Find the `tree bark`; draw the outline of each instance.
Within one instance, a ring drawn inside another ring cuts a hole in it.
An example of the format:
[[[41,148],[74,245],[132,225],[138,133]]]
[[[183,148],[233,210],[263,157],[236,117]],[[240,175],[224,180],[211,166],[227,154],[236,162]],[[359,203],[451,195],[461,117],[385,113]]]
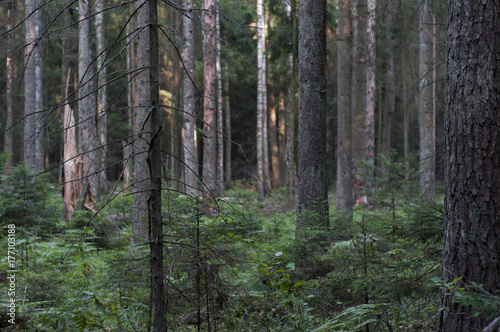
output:
[[[136,134],[136,129],[134,117],[135,111],[137,109],[136,100],[136,79],[132,72],[136,67],[135,46],[135,40],[131,34],[133,21],[130,21],[127,25],[126,29],[127,37],[126,62],[127,78],[127,124],[129,128],[129,135],[132,133]],[[123,176],[125,193],[128,193],[133,179],[133,172],[134,158],[132,152],[134,143],[132,138],[128,138],[122,143],[124,147],[123,149],[124,165]],[[131,11],[133,11],[133,7],[131,7]]]
[[[364,141],[364,157],[363,159],[367,165],[364,169],[363,173],[365,174],[365,184],[367,188],[371,188],[373,185],[375,158],[375,114],[376,92],[376,82],[375,78],[376,66],[375,60],[376,54],[376,35],[375,31],[376,5],[376,0],[367,0],[366,27],[366,38],[367,38],[365,54],[364,56],[366,60],[365,65],[366,84],[365,91],[366,95],[365,116]]]
[[[338,104],[338,146],[337,169],[337,191],[336,206],[338,213],[347,215],[345,217],[352,217],[354,203],[353,182],[353,166],[352,139],[351,88],[352,69],[351,46],[351,21],[350,17],[351,5],[351,0],[340,0],[338,8],[339,17],[338,32],[338,53],[337,68],[338,82],[337,86]]]
[[[195,138],[196,108],[194,78],[194,71],[195,67],[194,58],[194,41],[192,13],[187,13],[182,17],[184,45],[183,46],[183,62],[184,66],[183,85],[183,99],[184,121],[184,156],[185,192],[189,195],[198,195],[198,156]],[[193,7],[193,0],[185,0],[183,4],[185,10],[191,10]]]
[[[224,122],[223,115],[222,88],[221,56],[221,46],[220,41],[221,37],[220,26],[220,20],[219,9],[217,6],[216,21],[216,37],[217,35],[216,48],[217,53],[216,56],[216,63],[217,85],[217,127],[218,137],[217,144],[218,142],[217,153],[218,153],[217,160],[217,195],[222,197],[224,194],[224,137],[223,126]]]
[[[499,47],[500,9],[495,1],[448,0],[446,93],[445,110],[445,134],[446,142],[444,242],[442,279],[446,282],[450,282],[459,276],[464,278],[456,283],[456,287],[465,287],[473,282],[483,285],[485,290],[497,295],[500,288],[500,231],[498,224],[500,216],[500,101],[498,93],[500,89],[500,81],[498,77],[500,66]],[[447,309],[440,311],[439,331],[447,332],[472,331],[481,331],[490,321],[483,315],[472,317],[470,308],[453,301],[453,296],[446,295],[447,291],[441,291],[441,306]]]
[[[26,167],[34,171],[38,171],[44,168],[44,155],[43,132],[44,125],[43,106],[43,91],[42,78],[43,66],[42,62],[41,25],[42,11],[37,9],[40,5],[40,0],[27,0],[25,8],[26,17],[25,24],[25,39],[26,43],[25,54],[25,93],[25,108],[24,139],[24,160]]]
[[[202,175],[203,181],[203,190],[205,197],[216,197],[217,165],[216,132],[216,41],[215,37],[216,29],[216,5],[214,0],[204,0],[204,37],[203,42],[204,60],[204,96],[203,100],[204,108],[204,118],[203,131],[204,135],[203,142],[203,171]]]
[[[7,37],[6,48],[7,55],[6,58],[6,111],[6,124],[4,136],[4,140],[3,153],[7,154],[11,154],[13,150],[12,132],[11,128],[13,124],[13,100],[14,78],[15,69],[14,62],[12,57],[14,48],[13,43],[13,37],[11,32]],[[7,11],[7,17],[6,28],[8,31],[12,29],[16,14],[16,6],[11,2]],[[6,162],[3,169],[9,169],[13,164],[11,156]]]
[[[97,65],[98,75],[97,73],[98,91],[97,102],[99,143],[101,147],[100,154],[100,178],[99,182],[101,187],[100,191],[104,192],[107,188],[107,161],[107,146],[108,142],[107,117],[107,106],[106,102],[107,94],[107,88],[106,67],[104,63],[106,56],[104,45],[104,12],[103,12],[105,0],[96,0],[96,13],[95,18],[97,50]]]
[[[420,178],[421,194],[430,199],[434,199],[435,191],[435,121],[433,93],[433,28],[433,1],[429,0],[422,0],[419,9],[419,110],[420,154]]]
[[[310,225],[322,227],[328,226],[328,193],[326,145],[326,91],[325,61],[326,39],[326,0],[307,0],[300,2],[299,9],[298,67],[299,91],[298,144],[298,209],[299,215],[297,227],[298,233],[302,232],[301,228]]]
[[[265,126],[264,121],[266,109],[265,108],[265,103],[264,99],[266,91],[265,74],[265,66],[264,53],[265,49],[264,32],[264,13],[263,0],[257,0],[257,82],[257,126],[256,130],[257,174],[257,188],[259,200],[263,200],[265,193],[265,178],[266,174],[265,170],[264,131]]]
[[[80,197],[83,201],[83,207],[93,210],[95,202],[99,199],[99,176],[97,172],[99,164],[98,152],[99,144],[98,140],[96,116],[97,102],[95,90],[95,84],[91,32],[91,8],[88,0],[79,0],[80,23],[79,24],[79,85],[78,89],[79,93],[79,146],[82,157],[82,184]]]
[[[224,82],[225,89],[224,87],[225,94],[224,98],[225,122],[225,136],[227,137],[227,141],[225,145],[225,181],[226,187],[231,187],[232,183],[231,157],[231,113],[230,108],[229,85],[229,79],[226,75]],[[228,72],[227,64],[225,64],[225,72]]]

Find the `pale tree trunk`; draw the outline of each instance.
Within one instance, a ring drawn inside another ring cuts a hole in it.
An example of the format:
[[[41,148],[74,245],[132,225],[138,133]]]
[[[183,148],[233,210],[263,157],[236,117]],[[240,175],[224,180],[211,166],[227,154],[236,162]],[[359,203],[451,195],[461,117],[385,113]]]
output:
[[[96,13],[95,18],[97,50],[97,69],[98,71],[97,78],[99,89],[97,99],[98,127],[99,139],[101,148],[100,153],[100,187],[101,185],[100,191],[104,192],[107,188],[107,174],[106,170],[107,166],[107,146],[108,142],[107,117],[106,92],[107,88],[106,67],[104,63],[106,55],[104,44],[104,25],[103,21],[104,17],[104,0],[96,0]]]
[[[217,118],[218,144],[217,151],[218,155],[217,166],[217,196],[224,196],[224,137],[223,126],[224,122],[223,115],[222,90],[221,56],[220,31],[220,20],[219,9],[216,15],[216,37],[217,35],[216,48],[217,53],[216,56],[216,62],[217,84]]]
[[[446,67],[445,131],[446,147],[444,222],[444,235],[442,279],[447,283],[451,283],[459,277],[463,278],[453,285],[455,290],[468,287],[473,283],[480,284],[485,291],[497,296],[500,288],[500,213],[500,105],[499,93],[500,89],[499,27],[500,20],[498,3],[494,1],[456,0],[448,0],[446,48]],[[473,316],[474,310],[464,303],[457,303],[454,295],[448,295],[449,291],[442,289],[440,309],[438,330],[444,332],[481,331],[494,331],[485,327],[491,322],[486,315]]]
[[[25,67],[24,71],[25,89],[25,108],[24,139],[24,161],[27,168],[36,171],[43,169],[44,163],[43,128],[44,128],[42,71],[43,67],[42,60],[41,29],[41,20],[42,10],[36,10],[40,4],[39,0],[27,0],[25,8],[26,17],[25,26],[25,40],[26,44],[25,53]]]
[[[351,20],[350,16],[351,6],[351,0],[340,0],[338,8],[339,19],[338,30],[338,52],[337,69],[338,81],[337,85],[338,107],[338,145],[337,168],[337,191],[336,206],[338,213],[343,214],[348,218],[352,217],[354,203],[353,180],[352,130],[351,97],[352,62],[351,51]]]
[[[285,179],[289,205],[295,207],[296,203],[295,156],[295,118],[297,105],[296,92],[298,88],[297,85],[297,67],[296,50],[297,44],[296,23],[296,8],[297,4],[296,0],[291,0],[291,4],[287,3],[286,8],[287,15],[291,23],[293,33],[292,37],[292,41],[289,46],[290,48],[290,52],[288,56],[288,73],[287,73],[291,80],[291,84],[288,85],[287,97],[285,105],[285,154],[286,174]]]
[[[63,122],[64,126],[63,147],[63,189],[64,213],[66,221],[70,220],[76,207],[80,192],[79,169],[77,141],[76,136],[76,126],[73,111],[70,107],[68,100],[68,91],[70,76],[70,70],[68,69],[65,93],[65,99]]]
[[[394,16],[389,8],[386,17],[386,24],[387,34],[385,44],[386,52],[388,52],[388,57],[386,61],[386,67],[385,88],[383,113],[382,128],[382,134],[381,132],[382,140],[381,153],[390,159],[391,151],[391,142],[392,118],[395,108],[395,84],[394,61],[394,47],[392,27],[392,21]],[[381,164],[381,170],[382,176],[386,176],[386,165],[383,161]]]
[[[132,133],[136,133],[134,126],[134,116],[136,108],[136,89],[135,82],[136,82],[135,75],[131,73],[135,67],[136,62],[135,53],[135,43],[132,39],[131,32],[132,28],[131,27],[133,21],[130,21],[127,25],[126,29],[127,37],[126,62],[127,78],[127,124],[130,129],[132,129]],[[128,137],[123,143],[123,153],[124,163],[123,176],[125,193],[128,193],[132,182],[134,159],[132,152],[134,141]],[[131,11],[133,11],[133,7],[131,7]]]
[[[95,88],[92,45],[91,36],[91,11],[89,0],[79,0],[80,21],[79,26],[79,85],[78,89],[79,93],[79,146],[82,157],[82,185],[80,197],[82,200],[82,206],[88,209],[93,210],[99,194],[99,175],[97,172],[99,164],[99,146],[96,117],[97,103]]]
[[[373,185],[375,158],[374,150],[375,152],[375,114],[376,92],[376,84],[375,77],[376,65],[375,61],[376,47],[375,19],[376,13],[376,0],[367,0],[366,39],[367,37],[365,56],[366,61],[365,64],[366,86],[365,91],[366,95],[365,116],[364,141],[364,160],[368,166],[364,168],[365,179],[367,188],[371,188]]]
[[[224,87],[225,94],[224,99],[225,121],[225,136],[227,137],[227,141],[225,145],[225,181],[226,187],[231,187],[232,183],[231,157],[231,125],[230,108],[229,85],[229,79],[227,75],[224,81],[225,89]],[[225,72],[228,73],[227,62],[224,66],[225,68]]]
[[[297,236],[303,238],[309,227],[327,228],[329,222],[328,213],[328,190],[327,167],[326,132],[326,74],[325,61],[326,39],[326,0],[307,0],[300,2],[299,7],[298,68],[299,90],[298,135],[298,208],[299,216],[297,220]]]
[[[263,75],[262,79],[263,95],[263,107],[262,128],[263,138],[262,142],[263,146],[263,182],[264,192],[266,195],[270,194],[271,187],[270,178],[269,141],[269,114],[268,99],[267,76],[267,58],[265,54],[262,54],[263,58]],[[265,10],[264,4],[262,4],[263,17],[263,21],[262,42],[263,43],[262,50],[264,53],[266,50],[267,26],[268,23],[266,19]]]
[[[216,197],[217,166],[216,131],[216,41],[215,37],[216,29],[216,7],[215,0],[204,0],[204,34],[203,47],[204,55],[204,96],[203,100],[204,110],[204,121],[203,130],[204,134],[203,143],[203,171],[202,175],[204,189],[203,187],[204,196]]]
[[[274,98],[275,102],[269,109],[269,142],[271,159],[272,177],[274,187],[280,187],[283,185],[282,182],[281,165],[279,143],[279,134],[278,132],[279,124],[277,115],[278,111],[277,111],[279,103],[276,102],[276,98]]]
[[[433,35],[432,31],[433,21],[433,1],[429,0],[422,0],[419,9],[419,113],[420,150],[420,182],[422,195],[429,199],[433,199],[435,194],[435,117],[433,103]]]
[[[13,152],[12,132],[11,128],[13,124],[13,100],[14,78],[15,68],[13,58],[12,59],[14,49],[13,44],[13,37],[11,32],[7,37],[6,48],[7,55],[6,58],[6,98],[7,96],[6,105],[6,124],[4,136],[4,142],[3,153],[9,154]],[[11,1],[7,13],[6,29],[10,31],[13,27],[13,22],[15,21],[16,7]],[[4,169],[9,169],[13,164],[11,156],[4,165]]]
[[[194,57],[193,13],[187,13],[182,17],[184,45],[183,46],[183,63],[184,67],[183,84],[183,96],[184,124],[183,128],[184,132],[184,145],[185,189],[186,194],[194,195],[198,195],[198,158],[196,142],[195,140],[196,106],[194,78],[194,72],[195,68]],[[193,8],[193,0],[185,0],[183,4],[184,9],[188,11]]]
[[[264,13],[263,0],[257,0],[257,72],[257,107],[256,140],[257,164],[257,188],[259,200],[263,200],[265,193],[265,167],[264,154],[265,156],[264,147],[264,123],[265,103],[264,99],[265,91],[265,73],[264,46]]]

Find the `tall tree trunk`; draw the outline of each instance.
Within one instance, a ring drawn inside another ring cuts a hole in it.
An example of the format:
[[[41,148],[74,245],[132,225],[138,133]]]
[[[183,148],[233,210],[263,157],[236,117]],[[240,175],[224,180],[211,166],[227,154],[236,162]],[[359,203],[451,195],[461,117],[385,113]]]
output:
[[[25,12],[27,18],[25,21],[25,38],[26,42],[25,55],[25,108],[24,139],[24,161],[27,168],[36,171],[43,169],[44,165],[44,152],[43,127],[44,129],[42,72],[43,66],[42,62],[41,27],[42,10],[36,10],[40,5],[40,0],[26,0]]]
[[[376,14],[376,0],[367,0],[366,32],[367,44],[366,42],[365,64],[366,86],[365,91],[366,95],[364,139],[364,160],[367,165],[364,169],[363,173],[365,174],[366,187],[370,189],[373,185],[375,158],[375,116],[376,94],[376,82],[375,78],[376,66],[375,58],[376,44],[375,22]]]
[[[279,103],[275,100],[278,98],[274,98],[274,103],[269,109],[269,140],[271,160],[273,187],[279,187],[283,186],[282,180],[281,167],[280,153],[279,144],[279,135],[278,131],[279,127],[278,116],[278,107]]]
[[[385,42],[386,52],[388,52],[388,57],[386,61],[386,70],[385,85],[384,102],[383,112],[382,129],[382,134],[381,132],[382,140],[381,153],[390,159],[391,149],[392,114],[393,115],[395,108],[395,84],[394,61],[394,47],[392,27],[392,23],[393,17],[392,12],[389,8],[386,17],[386,25],[387,33]],[[381,168],[382,176],[386,176],[385,162],[381,162]]]
[[[90,209],[94,209],[94,203],[99,199],[99,176],[97,172],[99,164],[99,143],[97,133],[96,111],[97,107],[93,61],[94,61],[92,49],[91,30],[91,9],[89,0],[79,0],[80,23],[79,24],[79,85],[78,89],[79,93],[79,146],[82,157],[82,189],[80,197],[83,201],[82,206]]]
[[[298,233],[304,233],[308,226],[319,227],[326,227],[328,223],[328,191],[327,168],[326,133],[326,75],[325,61],[326,39],[326,0],[306,0],[299,3],[299,43],[298,47],[299,77],[298,160],[298,207],[299,215],[297,227]]]
[[[263,200],[265,193],[265,182],[266,170],[265,172],[264,129],[265,126],[264,121],[266,109],[264,97],[266,92],[265,73],[265,64],[264,53],[265,49],[264,30],[264,9],[263,0],[257,0],[257,72],[257,120],[256,129],[257,175],[257,188],[259,200]]]
[[[13,100],[14,78],[15,68],[13,58],[13,49],[14,51],[12,32],[7,36],[6,49],[7,54],[6,59],[6,98],[7,96],[6,105],[6,124],[4,136],[4,140],[3,153],[7,154],[11,154],[13,150],[12,132],[11,128],[13,124]],[[11,1],[9,7],[7,10],[7,17],[6,28],[9,32],[13,27],[13,23],[16,18],[16,7]],[[4,164],[4,169],[9,169],[13,164],[12,157]]]
[[[419,112],[420,152],[420,177],[421,193],[429,199],[433,199],[435,194],[435,117],[433,103],[433,39],[432,27],[433,25],[433,1],[429,0],[422,0],[419,9]]]
[[[338,39],[338,58],[337,63],[338,81],[337,85],[338,105],[338,146],[337,169],[337,192],[336,207],[338,212],[347,216],[345,217],[352,217],[354,203],[353,182],[353,166],[352,139],[351,88],[352,68],[351,45],[351,20],[350,16],[351,6],[351,0],[340,0],[338,8],[339,12]]]
[[[286,175],[285,179],[288,198],[288,202],[290,206],[295,206],[296,202],[295,159],[295,118],[297,103],[296,95],[297,87],[297,54],[296,50],[297,46],[296,19],[296,8],[297,4],[296,0],[291,0],[291,5],[287,4],[286,9],[292,28],[292,41],[289,46],[290,48],[290,52],[288,56],[288,73],[287,73],[291,80],[291,84],[288,85],[287,97],[285,105],[285,153]]]
[[[107,106],[106,102],[107,94],[107,88],[106,67],[104,63],[106,56],[104,45],[104,12],[103,12],[105,0],[96,0],[96,13],[95,18],[97,50],[97,71],[98,69],[97,80],[99,89],[97,98],[98,126],[99,139],[101,148],[100,155],[100,178],[99,182],[101,187],[99,190],[105,192],[107,183],[107,173],[106,168],[108,136],[107,123]]]
[[[203,171],[202,175],[204,188],[203,191],[206,196],[216,197],[217,163],[216,134],[216,41],[215,37],[216,29],[216,4],[214,0],[204,0],[204,38],[203,42],[204,58],[204,96],[203,100],[204,110],[204,121],[203,130],[204,134],[203,145]]]
[[[216,36],[217,34],[216,49],[217,52],[216,57],[217,89],[217,118],[218,144],[217,151],[218,155],[217,166],[217,192],[218,196],[224,196],[224,137],[223,126],[224,122],[223,115],[222,88],[221,56],[221,47],[220,40],[221,36],[220,27],[220,20],[219,9],[217,6],[216,21]]]
[[[232,185],[231,155],[231,118],[229,92],[229,79],[227,75],[224,81],[225,89],[224,87],[225,94],[224,98],[225,122],[225,136],[227,137],[227,141],[225,145],[225,183],[228,188]],[[227,64],[224,64],[225,72],[228,72]]]
[[[499,40],[500,10],[496,1],[448,0],[446,56],[447,60],[445,113],[446,163],[445,171],[444,242],[442,278],[447,284],[459,277],[464,278],[456,283],[455,288],[465,287],[473,282],[482,285],[487,292],[497,294],[500,287],[500,229],[498,225],[500,218],[500,104],[499,94],[500,82],[497,75],[500,71]],[[448,294],[447,289],[441,292],[441,306],[446,310],[441,310],[438,329],[443,332],[482,331],[490,322],[485,315],[473,316],[471,308],[454,301],[454,296]]]
[[[136,79],[132,72],[136,67],[135,46],[135,37],[133,40],[131,34],[133,21],[130,21],[127,25],[126,29],[127,37],[126,62],[127,78],[127,124],[129,128],[129,135],[136,132],[134,116],[136,109]],[[126,191],[128,193],[132,182],[134,159],[132,152],[134,142],[132,138],[128,138],[122,143],[124,147],[123,150],[124,165],[123,176],[125,193]],[[133,7],[131,7],[131,11],[134,11]]]

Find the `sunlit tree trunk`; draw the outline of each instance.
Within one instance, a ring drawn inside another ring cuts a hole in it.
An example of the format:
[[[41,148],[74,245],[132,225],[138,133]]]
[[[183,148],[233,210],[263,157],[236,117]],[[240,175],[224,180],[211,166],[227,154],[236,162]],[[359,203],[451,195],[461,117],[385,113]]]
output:
[[[351,53],[351,20],[350,16],[351,8],[351,0],[340,0],[338,8],[339,17],[338,34],[338,52],[337,69],[338,81],[337,85],[338,105],[338,145],[337,168],[337,192],[336,207],[338,212],[347,216],[352,215],[354,203],[353,180],[352,130],[351,97],[352,60]]]
[[[430,199],[434,199],[435,189],[435,121],[433,91],[433,35],[432,31],[433,23],[433,1],[429,0],[422,0],[419,9],[419,102],[420,154],[420,177],[421,193],[426,197]]]
[[[274,187],[280,187],[283,185],[282,183],[281,162],[280,158],[279,141],[279,135],[278,130],[279,126],[278,119],[278,103],[275,98],[274,104],[269,109],[269,142],[271,159],[272,177]]]
[[[43,104],[43,93],[42,76],[43,68],[42,59],[41,28],[42,11],[37,9],[40,5],[40,0],[27,0],[25,8],[26,17],[25,24],[25,42],[26,40],[24,77],[25,85],[25,106],[24,137],[24,160],[26,167],[36,171],[43,169],[45,160],[44,159],[43,129],[44,127]]]
[[[216,40],[215,36],[216,30],[216,5],[214,0],[204,0],[204,6],[205,11],[203,15],[204,25],[203,54],[204,70],[204,96],[203,101],[204,111],[204,120],[203,131],[204,135],[203,142],[203,171],[202,175],[203,183],[203,191],[206,196],[216,197],[217,165],[216,132]]]
[[[106,67],[104,64],[106,54],[104,46],[104,12],[103,12],[105,0],[96,0],[96,13],[95,17],[97,52],[97,71],[98,69],[97,80],[99,89],[97,98],[98,126],[99,139],[101,147],[100,154],[100,186],[102,191],[106,191],[107,177],[106,167],[108,134],[107,125],[107,104],[106,106],[107,88]]]
[[[182,17],[183,31],[183,64],[184,66],[183,85],[184,135],[183,151],[184,157],[185,193],[193,195],[198,194],[198,156],[195,138],[196,106],[194,78],[194,71],[195,67],[194,58],[194,52],[193,15],[188,13]],[[193,0],[185,0],[183,4],[185,10],[189,10],[193,8]]]
[[[325,61],[326,39],[326,0],[306,0],[299,3],[298,71],[299,90],[298,147],[298,208],[299,216],[297,222],[297,233],[305,232],[309,226],[324,227],[328,225],[328,195],[326,136],[326,74]]]
[[[222,93],[222,83],[221,60],[221,47],[220,40],[221,36],[220,27],[220,20],[219,9],[216,15],[216,36],[217,34],[216,49],[217,52],[216,57],[217,87],[217,124],[218,138],[217,142],[218,144],[217,151],[218,155],[217,166],[217,196],[224,196],[224,137],[223,126],[224,128]]]
[[[257,0],[257,72],[257,126],[256,130],[257,170],[257,186],[258,196],[261,201],[264,197],[265,193],[265,178],[266,174],[265,167],[265,143],[264,139],[265,123],[264,124],[266,110],[265,105],[266,84],[265,81],[265,60],[264,53],[265,49],[264,30],[264,11],[263,0]]]
[[[79,148],[82,155],[82,185],[80,197],[83,202],[83,207],[90,209],[94,209],[94,205],[99,196],[99,176],[97,173],[99,166],[99,142],[98,138],[96,117],[97,101],[95,90],[94,65],[94,61],[92,49],[91,28],[91,9],[89,0],[79,0],[80,23],[79,24],[79,55],[78,59],[79,67],[78,71],[79,77],[78,95],[79,97]]]
[[[497,296],[500,288],[500,103],[499,95],[500,85],[498,75],[500,71],[499,38],[500,14],[498,4],[494,1],[456,0],[448,0],[446,48],[446,64],[445,133],[446,145],[445,162],[444,245],[443,249],[442,278],[447,284],[459,277],[463,278],[453,286],[457,290],[475,283],[481,285],[488,292]],[[438,330],[444,332],[481,331],[494,331],[485,327],[491,322],[485,315],[474,316],[471,307],[454,301],[455,297],[447,294],[449,290],[442,290]]]

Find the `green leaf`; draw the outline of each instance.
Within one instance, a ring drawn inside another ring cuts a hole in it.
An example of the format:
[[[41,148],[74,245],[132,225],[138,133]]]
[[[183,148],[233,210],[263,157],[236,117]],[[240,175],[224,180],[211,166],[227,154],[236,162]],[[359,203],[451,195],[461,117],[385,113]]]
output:
[[[299,287],[306,284],[307,283],[303,281],[299,281],[295,283],[294,284],[292,287],[293,288]]]

